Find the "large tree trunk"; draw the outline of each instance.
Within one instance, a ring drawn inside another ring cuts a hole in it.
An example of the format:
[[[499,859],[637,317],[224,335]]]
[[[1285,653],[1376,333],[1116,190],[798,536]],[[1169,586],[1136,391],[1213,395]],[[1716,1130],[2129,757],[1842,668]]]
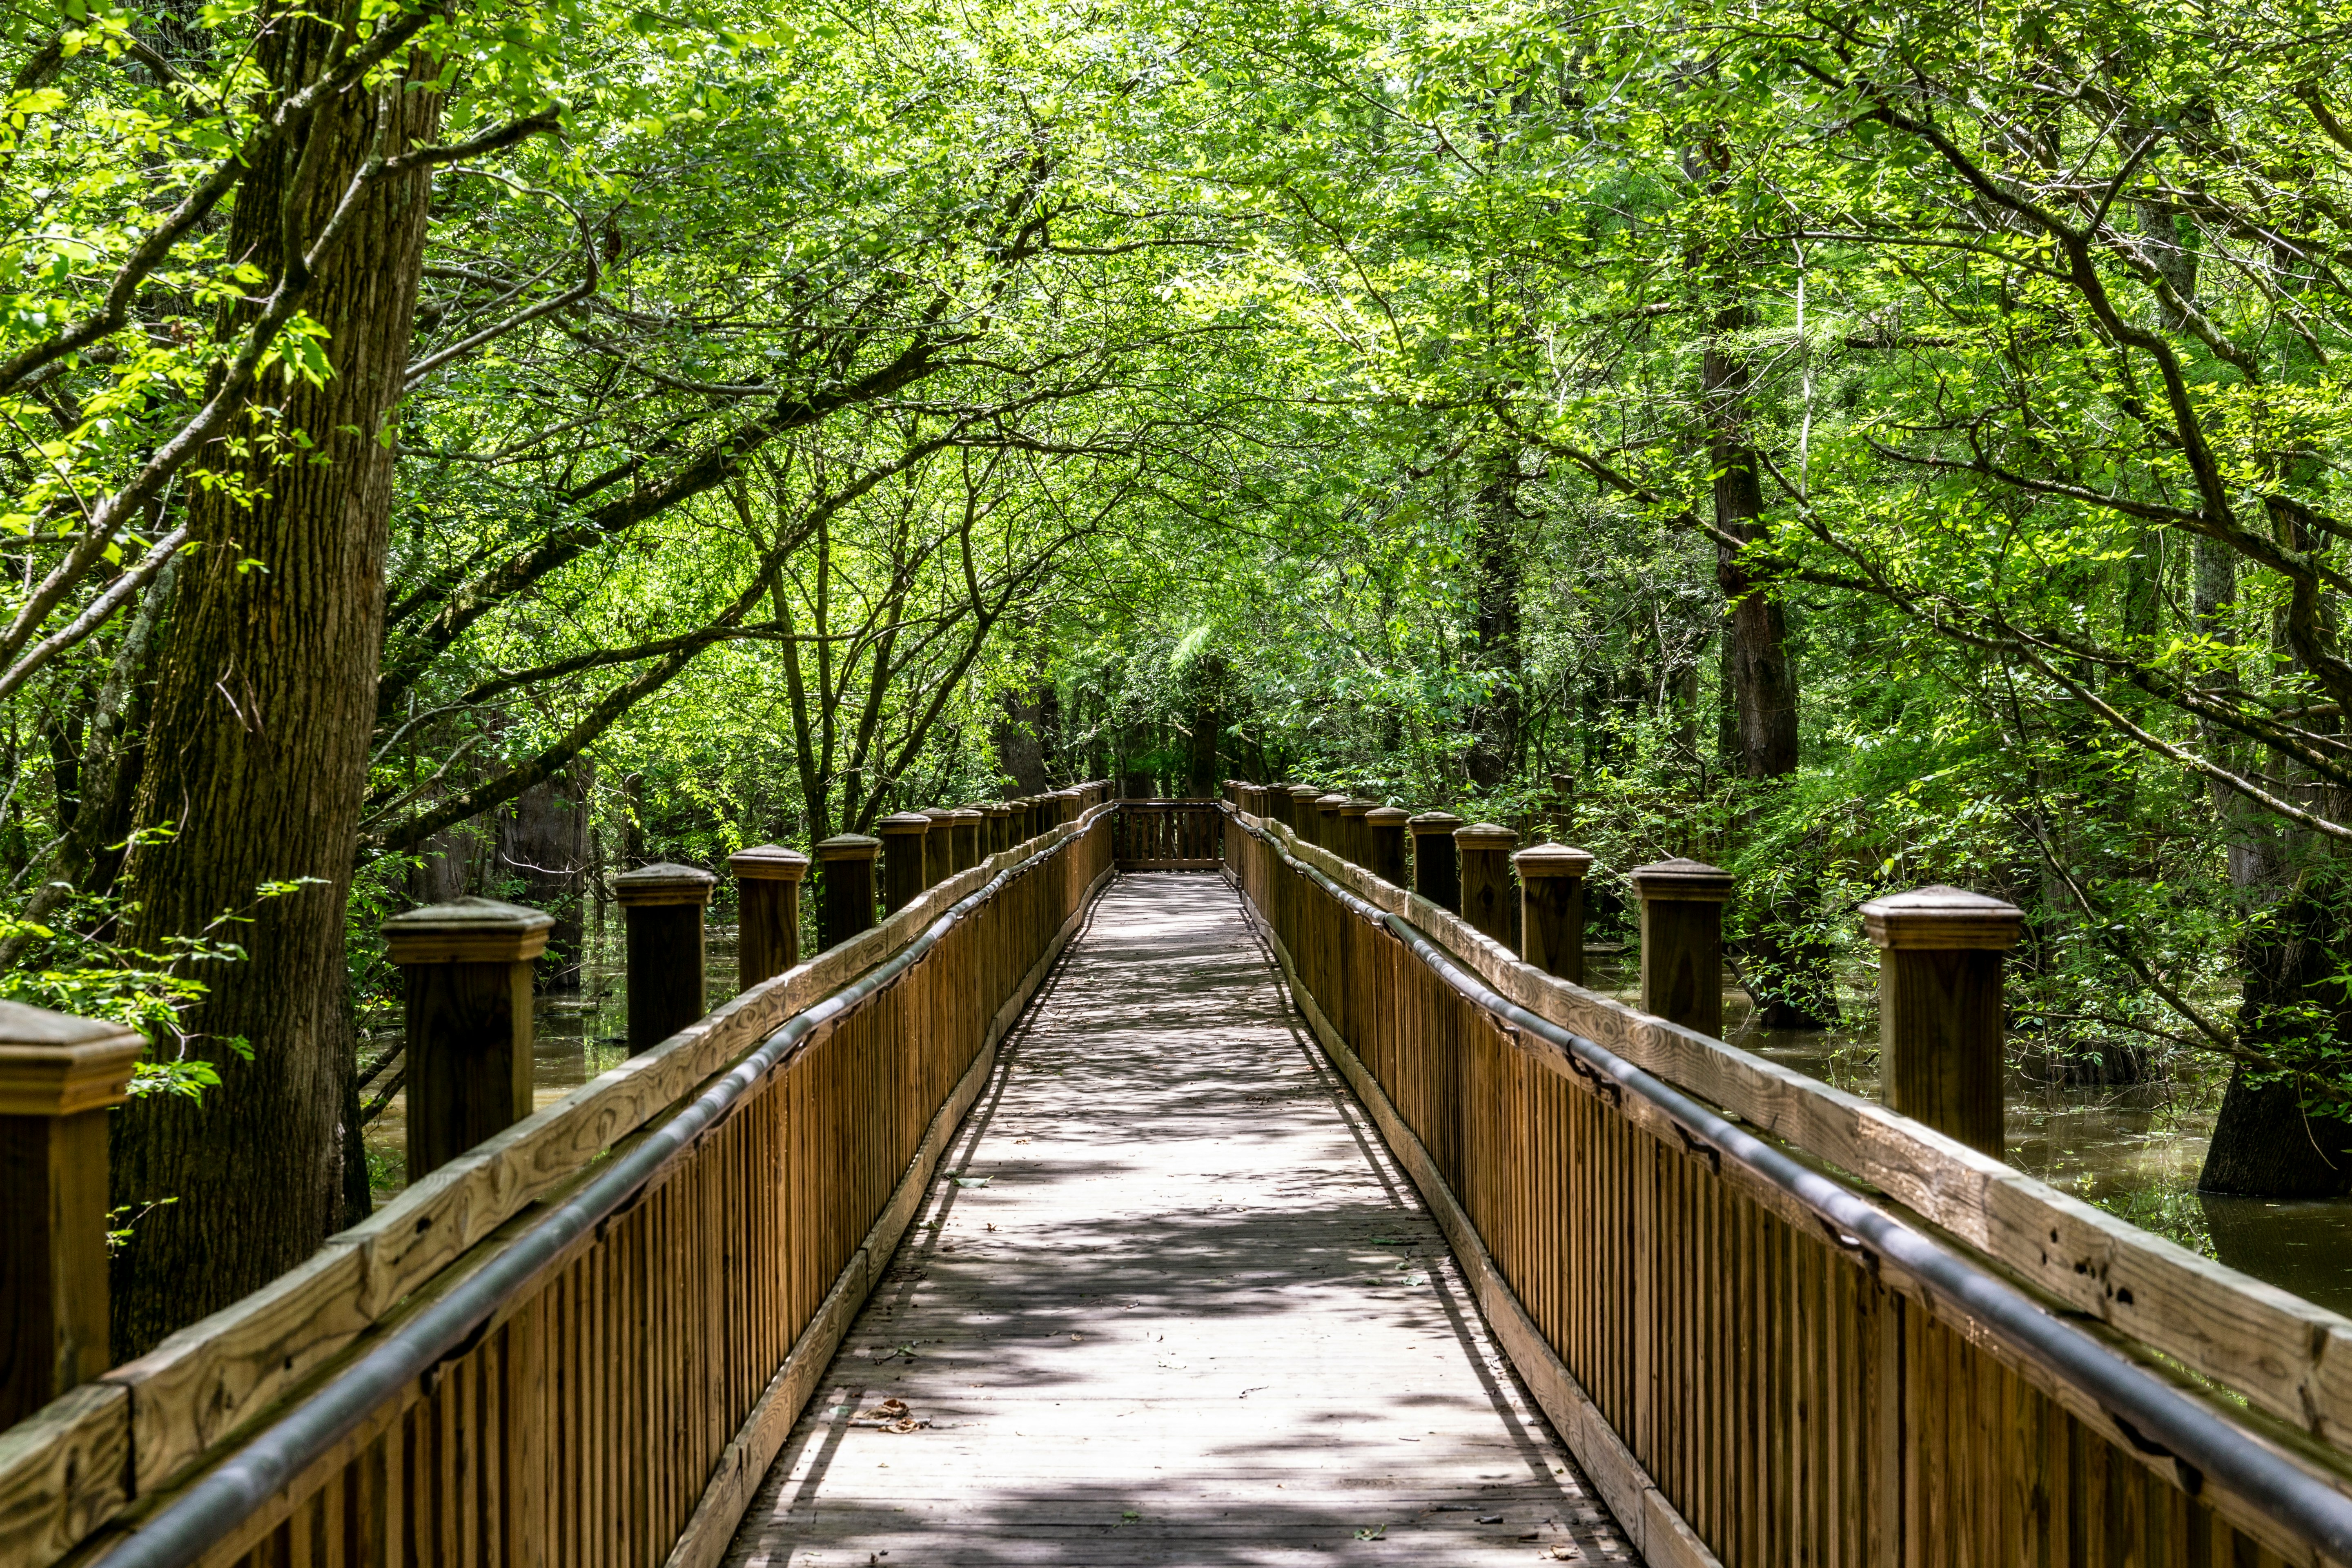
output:
[[[500,881],[519,885],[519,901],[554,916],[546,952],[534,970],[540,989],[578,989],[583,937],[583,892],[590,855],[588,827],[593,763],[581,758],[551,778],[530,788],[499,815],[496,844]]]
[[[346,994],[343,926],[375,700],[393,456],[387,437],[411,338],[430,191],[421,172],[375,185],[310,290],[304,308],[326,330],[332,373],[322,385],[269,384],[261,395],[281,410],[276,424],[239,424],[240,437],[300,431],[310,445],[220,455],[231,482],[194,490],[188,518],[202,548],[184,581],[160,668],[148,756],[134,817],[149,833],[126,867],[141,948],[160,952],[235,910],[251,919],[214,932],[247,947],[246,962],[196,966],[211,991],[194,1015],[194,1053],[217,1064],[223,1081],[197,1105],[169,1096],[133,1102],[113,1122],[114,1202],[133,1207],[134,1233],[115,1261],[114,1352],[137,1355],[170,1331],[247,1293],[308,1256],[348,1217],[346,1127],[355,1047]],[[431,137],[440,96],[414,89],[329,100],[299,142],[257,162],[241,185],[226,248],[275,280],[285,266],[286,205],[298,200],[297,236],[313,236],[373,149],[395,153]],[[278,97],[298,90],[330,67],[337,28],[280,9],[270,13],[257,59]],[[295,195],[296,159],[320,138],[317,179]],[[299,890],[256,902],[263,883],[296,879]],[[227,1043],[249,1041],[249,1062]]]
[[[1799,714],[1794,666],[1788,651],[1785,613],[1776,593],[1756,578],[1740,550],[1718,541],[1717,575],[1728,609],[1723,637],[1723,667],[1729,689],[1735,755],[1726,761],[1751,782],[1775,780],[1794,773],[1799,764]],[[1838,1016],[1831,950],[1787,933],[1806,922],[1811,888],[1800,884],[1746,943],[1749,961],[1743,973],[1767,1028],[1821,1028]],[[1711,342],[1702,361],[1702,399],[1708,423],[1715,521],[1723,532],[1742,542],[1762,538],[1763,503],[1758,461],[1749,437],[1749,377],[1745,361]],[[1746,324],[1745,309],[1733,309],[1718,320],[1717,327],[1728,331]]]
[[[1026,795],[1043,794],[1051,787],[1047,778],[1046,751],[1053,742],[1051,732],[1055,705],[1055,688],[1049,682],[1040,682],[1027,693],[1007,693],[1003,700],[1004,713],[993,725],[992,737],[1000,772],[1011,780],[1016,793]]]
[[[1516,451],[1496,455],[1475,500],[1474,551],[1476,574],[1473,627],[1475,666],[1490,685],[1474,717],[1472,741],[1465,763],[1471,780],[1482,789],[1494,789],[1509,780],[1519,758],[1524,720],[1521,589],[1522,550],[1517,506],[1519,474]]]

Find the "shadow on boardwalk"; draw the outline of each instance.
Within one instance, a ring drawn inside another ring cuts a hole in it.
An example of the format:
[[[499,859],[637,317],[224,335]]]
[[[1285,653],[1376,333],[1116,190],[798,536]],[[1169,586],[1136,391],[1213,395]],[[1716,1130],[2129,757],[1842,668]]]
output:
[[[1248,1564],[1347,1560],[1467,1563],[1630,1560],[1630,1549],[1492,1345],[1432,1221],[1335,1074],[1299,1029],[1228,885],[1212,874],[1151,873],[1119,879],[1002,1056],[996,1079],[959,1135],[940,1181],[761,1489],[728,1555],[730,1564]],[[924,1425],[903,1434],[856,1422],[887,1397]]]

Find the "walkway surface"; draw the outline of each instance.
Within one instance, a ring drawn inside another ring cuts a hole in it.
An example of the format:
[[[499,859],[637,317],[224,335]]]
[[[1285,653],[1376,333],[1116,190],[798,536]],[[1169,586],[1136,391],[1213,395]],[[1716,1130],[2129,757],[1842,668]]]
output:
[[[1462,1564],[1631,1560],[1632,1551],[1492,1344],[1433,1223],[1338,1075],[1304,1033],[1227,883],[1213,874],[1146,873],[1118,879],[1007,1046],[920,1215],[746,1516],[727,1560],[738,1565],[1246,1564],[1356,1561]]]

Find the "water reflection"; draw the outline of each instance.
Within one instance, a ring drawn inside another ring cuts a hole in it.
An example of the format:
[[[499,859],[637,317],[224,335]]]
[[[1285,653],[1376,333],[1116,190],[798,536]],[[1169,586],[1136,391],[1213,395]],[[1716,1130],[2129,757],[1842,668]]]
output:
[[[538,994],[533,1006],[534,1103],[542,1108],[625,1059],[625,980],[622,931],[617,922],[602,930],[592,927],[584,949],[580,989]],[[379,1205],[404,1187],[405,1096],[402,1092],[363,1130],[373,1186]],[[714,1008],[735,995],[737,973],[736,928],[712,924],[707,934],[706,981],[707,1005]],[[377,1047],[398,1040],[400,1026],[397,1010],[383,1024]]]
[[[2069,1085],[2012,1068],[2008,1086],[2005,1141],[2011,1164],[2112,1214],[2332,1310],[2352,1314],[2352,1198],[2284,1202],[2204,1195],[2195,1190],[2228,1072],[2216,1069],[2164,1082],[2120,1086]],[[1734,987],[1724,998],[1727,1038],[1744,1049],[1857,1095],[1875,1099],[1879,1090],[1875,1016],[1866,989],[1857,1005],[1850,994],[1844,1027],[1819,1033],[1753,1027],[1750,999]],[[1624,958],[1591,963],[1593,987],[1631,1005],[1638,1000],[1638,967]]]

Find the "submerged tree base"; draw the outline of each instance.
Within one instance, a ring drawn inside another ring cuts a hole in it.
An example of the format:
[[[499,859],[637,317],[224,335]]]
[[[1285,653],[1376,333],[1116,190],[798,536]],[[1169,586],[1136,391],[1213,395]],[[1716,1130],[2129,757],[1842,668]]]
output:
[[[2259,1086],[2248,1083],[2243,1068],[2234,1070],[2226,1089],[2199,1184],[2199,1190],[2210,1194],[2282,1199],[2328,1197],[2352,1193],[2352,1127],[2338,1119],[2308,1115],[2292,1079],[2279,1079]]]

